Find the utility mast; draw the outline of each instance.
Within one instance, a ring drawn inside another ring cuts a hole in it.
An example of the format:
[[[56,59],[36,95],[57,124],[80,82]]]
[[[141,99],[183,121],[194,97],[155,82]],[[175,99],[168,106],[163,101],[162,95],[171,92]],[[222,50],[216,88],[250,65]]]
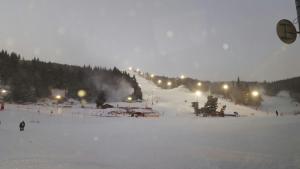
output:
[[[298,32],[296,28],[294,25],[294,23],[286,19],[283,19],[278,22],[277,27],[277,34],[280,40],[285,43],[287,44],[291,44],[295,42],[297,38],[297,34],[299,34],[300,28],[300,0],[295,0],[297,13],[297,18],[299,30]]]

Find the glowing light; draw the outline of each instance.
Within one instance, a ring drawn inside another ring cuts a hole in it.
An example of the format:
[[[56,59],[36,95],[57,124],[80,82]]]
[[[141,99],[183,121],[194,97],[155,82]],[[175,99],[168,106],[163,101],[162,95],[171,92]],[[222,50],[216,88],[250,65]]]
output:
[[[223,87],[224,90],[228,90],[229,88],[230,87],[226,84],[224,84]]]
[[[196,90],[195,95],[199,97],[200,95],[201,97],[202,93],[201,91],[197,91]]]
[[[86,91],[84,90],[79,90],[77,93],[78,96],[81,97],[85,97],[86,95]]]
[[[55,99],[59,100],[63,98],[62,97],[61,95],[57,95],[56,94]]]
[[[139,72],[141,70],[138,68],[137,67],[136,72]]]
[[[181,74],[180,79],[184,80],[182,79],[185,79],[185,77],[186,76],[182,75]]]
[[[254,97],[258,97],[260,95],[258,91],[252,91],[251,95]]]
[[[2,94],[6,94],[7,92],[7,90],[3,89],[1,91]]]
[[[156,76],[153,74],[151,74],[150,77],[153,78]]]
[[[131,67],[128,68],[130,72],[131,71],[134,69]]]
[[[172,82],[168,81],[170,82],[167,82],[167,85],[170,86],[172,85]]]
[[[132,101],[132,97],[129,96],[127,99],[130,103]]]
[[[202,86],[202,84],[203,83],[199,82],[198,81],[197,86],[201,87],[199,86]]]
[[[162,83],[162,80],[158,80],[157,83],[160,84]]]

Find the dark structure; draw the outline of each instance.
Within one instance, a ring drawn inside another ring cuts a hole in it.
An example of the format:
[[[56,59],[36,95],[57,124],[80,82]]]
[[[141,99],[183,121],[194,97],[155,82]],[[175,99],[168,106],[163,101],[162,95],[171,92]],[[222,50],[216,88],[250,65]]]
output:
[[[212,116],[223,117],[225,116],[225,113],[226,105],[223,106],[220,111],[217,111],[218,105],[218,99],[217,97],[209,96],[207,97],[207,101],[204,106],[205,107],[203,107],[199,109],[199,103],[197,102],[193,102],[192,105],[193,109],[194,107],[194,111],[197,116],[202,115],[204,117]]]
[[[293,22],[286,19],[283,19],[278,22],[277,27],[277,34],[280,40],[285,43],[287,44],[291,44],[295,42],[297,38],[297,34],[299,34],[300,28],[300,0],[295,0],[297,13],[297,18],[299,27],[299,31],[297,31],[296,27],[295,27]]]
[[[23,121],[21,121],[19,125],[20,131],[24,131],[25,126],[25,122]]]
[[[299,28],[300,31],[300,0],[296,0],[296,6],[297,12],[297,16]]]

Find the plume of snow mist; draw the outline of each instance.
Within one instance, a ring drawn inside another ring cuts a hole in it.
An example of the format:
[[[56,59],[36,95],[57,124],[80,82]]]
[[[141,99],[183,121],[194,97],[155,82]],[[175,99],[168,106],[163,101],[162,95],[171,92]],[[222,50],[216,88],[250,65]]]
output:
[[[97,91],[104,91],[106,95],[106,100],[109,102],[116,102],[124,100],[126,98],[133,93],[134,89],[132,87],[128,82],[123,79],[119,78],[116,84],[114,84],[106,83],[105,79],[103,77],[99,76],[96,76],[92,78],[93,83],[96,87]]]

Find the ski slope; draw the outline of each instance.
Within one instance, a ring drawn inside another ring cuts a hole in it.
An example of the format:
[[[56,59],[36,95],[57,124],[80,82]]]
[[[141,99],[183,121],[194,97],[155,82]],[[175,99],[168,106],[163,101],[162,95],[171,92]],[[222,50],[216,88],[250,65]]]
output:
[[[264,95],[263,96],[263,100],[264,100],[260,109],[266,112],[274,112],[274,110],[278,110],[280,113],[287,114],[299,113],[300,111],[300,107],[299,103],[295,102],[294,100],[290,98],[289,93],[286,91],[282,91],[276,96],[272,97]]]
[[[195,94],[191,92],[187,89],[185,87],[181,86],[177,88],[166,90],[167,89],[162,89],[158,87],[152,82],[145,79],[137,74],[133,73],[135,75],[138,82],[142,87],[143,96],[146,101],[148,105],[152,105],[152,99],[154,103],[153,107],[158,110],[164,115],[168,117],[185,116],[194,116],[193,112],[195,112],[191,106],[191,102],[199,101],[199,107],[203,106],[207,100],[207,94],[203,93],[198,99]],[[233,112],[239,112],[240,115],[245,116],[265,116],[269,114],[264,111],[257,110],[245,106],[237,105],[231,102],[227,101],[223,99],[219,99],[219,107],[220,109],[223,105],[227,105],[226,112],[233,114]]]
[[[222,100],[228,107],[227,112],[238,111],[246,117],[238,118],[207,118],[195,117],[190,106],[190,102],[196,99],[194,95],[181,87],[170,90],[162,90],[140,77],[136,77],[141,85],[147,102],[139,103],[112,103],[122,106],[139,106],[143,107],[152,105],[152,98],[159,101],[152,106],[163,115],[159,118],[106,117],[94,116],[94,114],[103,113],[103,110],[98,110],[89,105],[84,110],[77,105],[70,108],[42,105],[7,105],[5,111],[0,111],[0,169],[139,169],[230,169],[234,168],[253,169],[300,169],[300,163],[300,116],[285,116],[277,117],[273,114],[269,114],[249,108],[235,105]],[[19,132],[18,126],[21,119],[26,122],[25,132]],[[199,99],[200,103],[205,103],[205,95]],[[50,114],[51,110],[55,113]]]
[[[159,88],[152,82],[147,80],[135,73],[131,72],[134,76],[135,75],[138,82],[142,87],[143,96],[146,101],[148,105],[152,105],[153,101],[153,107],[169,117],[170,116],[193,116],[193,109],[191,106],[191,102],[199,101],[199,107],[204,106],[207,100],[207,93],[202,93],[201,97],[196,97],[196,95],[184,87],[182,86],[172,89],[168,90]],[[226,113],[230,113],[237,112],[243,116],[274,116],[275,111],[277,110],[283,115],[287,115],[292,114],[296,112],[300,112],[300,105],[291,99],[287,92],[283,91],[274,97],[263,95],[263,100],[262,105],[258,108],[253,108],[241,105],[237,105],[232,102],[219,98],[219,109],[224,105],[226,105]]]

